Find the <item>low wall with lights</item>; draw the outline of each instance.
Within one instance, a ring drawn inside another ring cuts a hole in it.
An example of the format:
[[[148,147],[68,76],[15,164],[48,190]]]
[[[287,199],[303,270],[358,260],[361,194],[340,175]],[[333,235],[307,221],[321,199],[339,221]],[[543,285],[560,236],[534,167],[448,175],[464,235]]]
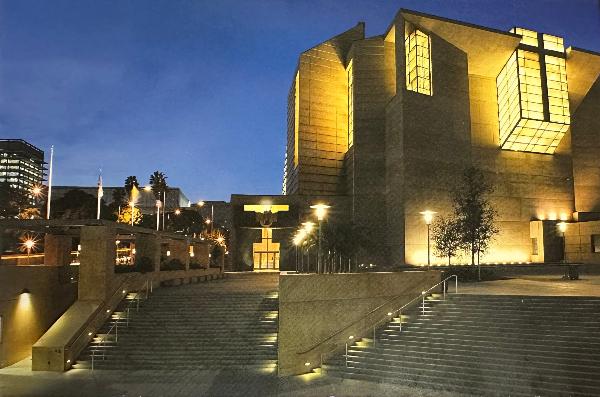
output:
[[[327,353],[339,346],[343,347],[350,337],[367,336],[359,334],[384,317],[388,311],[397,309],[440,281],[440,271],[416,271],[411,272],[338,274],[281,274],[279,281],[279,315],[278,354],[279,376],[285,376],[306,373],[320,365],[321,354]],[[350,325],[352,326],[335,337],[322,343],[325,339]],[[371,311],[381,305],[383,306],[365,317]]]
[[[61,283],[59,273],[62,270],[58,267],[42,266],[20,266],[2,265],[0,269],[0,280],[2,284],[0,290],[0,368],[10,365],[31,355],[31,347],[43,334],[77,298],[77,284]]]
[[[139,291],[156,288],[162,285],[172,286],[216,279],[223,277],[222,267],[217,268],[166,271],[143,273],[134,273],[114,275],[110,290],[101,293],[108,297],[104,300],[79,300],[70,306],[33,346],[29,345],[32,356],[32,371],[53,371],[60,372],[68,370],[75,362],[80,353],[89,343],[129,291]]]

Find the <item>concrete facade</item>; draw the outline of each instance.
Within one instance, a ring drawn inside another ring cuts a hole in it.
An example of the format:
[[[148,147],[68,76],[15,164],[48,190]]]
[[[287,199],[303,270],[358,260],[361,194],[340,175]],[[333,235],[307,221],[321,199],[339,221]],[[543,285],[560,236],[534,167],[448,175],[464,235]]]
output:
[[[555,252],[533,254],[530,221],[576,221],[600,219],[600,121],[595,114],[600,105],[600,54],[572,47],[553,54],[564,58],[568,87],[569,128],[552,154],[502,149],[499,115],[500,109],[497,79],[510,57],[525,46],[522,35],[497,30],[401,9],[383,35],[365,38],[363,23],[300,54],[288,102],[288,143],[286,155],[286,194],[329,195],[331,200],[341,196],[349,198],[350,207],[344,216],[370,232],[378,242],[378,247],[362,259],[386,266],[405,264],[419,265],[427,262],[427,228],[419,212],[430,209],[443,216],[451,211],[451,193],[465,168],[472,166],[480,169],[495,188],[490,200],[497,211],[499,232],[481,261],[490,262],[548,260],[557,256]],[[429,39],[430,92],[425,94],[408,87],[405,38],[417,29]],[[541,55],[546,51],[542,34],[538,34]],[[433,257],[432,263],[444,263],[446,259]],[[544,85],[549,75],[539,72]]]

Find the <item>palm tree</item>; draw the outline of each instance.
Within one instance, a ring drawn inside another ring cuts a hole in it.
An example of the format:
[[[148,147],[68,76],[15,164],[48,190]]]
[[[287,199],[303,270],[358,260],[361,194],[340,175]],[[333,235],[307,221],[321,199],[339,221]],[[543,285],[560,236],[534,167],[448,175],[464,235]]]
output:
[[[164,196],[164,193],[167,191],[168,187],[166,180],[167,178],[163,172],[156,171],[150,175],[149,182],[152,188],[152,190],[157,200],[161,200],[161,196]]]
[[[134,186],[137,188],[139,188],[139,183],[136,176],[128,176],[125,180],[124,186],[126,191],[128,195],[132,193],[131,192]]]

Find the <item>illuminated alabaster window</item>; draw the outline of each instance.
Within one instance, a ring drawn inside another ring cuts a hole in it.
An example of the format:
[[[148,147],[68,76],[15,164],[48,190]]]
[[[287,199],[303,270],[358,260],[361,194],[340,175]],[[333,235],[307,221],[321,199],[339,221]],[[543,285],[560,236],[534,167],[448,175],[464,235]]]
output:
[[[353,77],[353,64],[352,60],[348,63],[347,71],[348,93],[348,147],[351,147],[353,144],[353,134],[354,130],[353,125],[354,117],[354,100]]]
[[[543,43],[544,49],[560,52],[564,52],[564,43],[563,38],[551,35],[545,34],[543,34]]]
[[[526,45],[518,48],[511,56],[497,78],[499,114],[499,128],[500,144],[502,149],[553,154],[569,127],[570,119],[566,71],[564,53],[556,50],[560,48],[556,46],[546,49],[546,41],[548,36],[554,44],[562,46],[562,39],[554,36],[540,35],[532,31],[516,28],[512,30],[523,36],[521,43]],[[542,48],[531,48],[543,41]]]
[[[406,34],[405,41],[406,65],[406,86],[408,90],[427,95],[432,95],[431,74],[431,62],[430,39],[428,35],[417,29]]]
[[[516,27],[511,30],[511,32],[522,36],[521,43],[527,45],[533,46],[536,47],[538,46],[538,33],[534,31]]]

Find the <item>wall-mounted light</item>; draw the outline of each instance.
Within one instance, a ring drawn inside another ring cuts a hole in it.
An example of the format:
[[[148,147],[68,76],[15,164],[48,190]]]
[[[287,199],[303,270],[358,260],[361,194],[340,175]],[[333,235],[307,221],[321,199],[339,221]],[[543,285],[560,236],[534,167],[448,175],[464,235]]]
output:
[[[29,294],[30,292],[31,291],[27,288],[23,288],[20,293],[21,294]]]
[[[169,250],[168,251],[167,249],[166,254],[168,257],[171,255],[171,251]]]

